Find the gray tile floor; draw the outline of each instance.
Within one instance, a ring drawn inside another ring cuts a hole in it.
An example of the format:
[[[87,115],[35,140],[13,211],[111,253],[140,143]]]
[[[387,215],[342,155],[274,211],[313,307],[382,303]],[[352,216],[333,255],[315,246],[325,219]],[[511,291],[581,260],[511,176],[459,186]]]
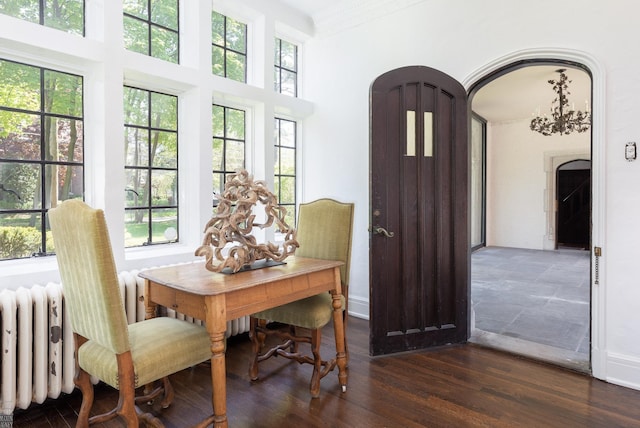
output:
[[[524,353],[533,352],[531,346],[527,352],[527,343],[534,343],[545,349],[545,353],[552,355],[550,359],[572,360],[582,366],[589,361],[590,337],[590,255],[588,251],[568,249],[549,251],[496,247],[486,247],[472,253],[472,301],[476,331],[473,336],[484,334],[497,340],[512,339],[515,344],[525,344]]]

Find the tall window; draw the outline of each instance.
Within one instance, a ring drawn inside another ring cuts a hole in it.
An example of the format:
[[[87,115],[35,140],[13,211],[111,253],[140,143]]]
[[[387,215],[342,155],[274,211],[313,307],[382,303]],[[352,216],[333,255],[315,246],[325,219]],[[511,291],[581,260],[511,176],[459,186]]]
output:
[[[216,207],[218,202],[215,195],[223,193],[226,176],[233,173],[237,170],[245,168],[245,111],[217,105],[213,105],[213,116],[212,120],[213,128],[213,184],[214,198],[213,205]]]
[[[294,225],[296,217],[296,122],[278,118],[275,118],[275,139],[274,143],[275,149],[274,184],[274,192],[277,197],[280,206],[284,206],[287,210],[286,221],[288,225]]]
[[[55,1],[47,0],[2,0],[0,3],[0,13],[4,14],[27,21],[75,34],[84,35],[84,0],[59,0]]]
[[[247,56],[247,25],[218,13],[214,11],[212,13],[212,70],[213,74],[223,77],[242,82],[246,82]]]
[[[54,252],[54,246],[48,228],[46,217],[48,209],[55,206],[61,201],[72,198],[83,198],[84,192],[83,164],[84,160],[83,139],[83,78],[79,76],[4,60],[0,60],[0,259],[24,258]]]
[[[177,118],[178,108],[177,97],[160,93],[125,86],[124,95],[125,127],[125,168],[126,176],[125,199],[125,243],[126,247],[172,242],[178,240],[178,127]]]
[[[174,63],[179,63],[179,53],[178,0],[123,0],[124,18],[124,39],[125,47],[129,50],[147,55]]]
[[[275,40],[275,56],[274,60],[275,68],[274,73],[275,91],[287,95],[297,97],[297,45],[277,38]]]

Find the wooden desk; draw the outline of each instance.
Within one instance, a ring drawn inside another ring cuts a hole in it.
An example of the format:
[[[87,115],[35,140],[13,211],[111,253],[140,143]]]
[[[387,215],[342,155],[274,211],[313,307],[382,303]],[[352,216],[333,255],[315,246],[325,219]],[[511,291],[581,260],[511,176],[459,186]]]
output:
[[[342,293],[339,268],[343,262],[297,257],[291,257],[286,260],[287,264],[231,274],[214,273],[206,270],[203,262],[148,270],[138,273],[145,280],[146,318],[155,317],[157,304],[205,321],[211,341],[211,363],[213,415],[204,420],[198,427],[204,427],[213,423],[215,427],[227,427],[226,403],[225,334],[227,321],[248,315],[323,292],[330,291],[333,297],[333,320],[335,335],[337,363],[339,370],[338,379],[343,391],[346,390],[347,378],[344,329],[340,297]]]

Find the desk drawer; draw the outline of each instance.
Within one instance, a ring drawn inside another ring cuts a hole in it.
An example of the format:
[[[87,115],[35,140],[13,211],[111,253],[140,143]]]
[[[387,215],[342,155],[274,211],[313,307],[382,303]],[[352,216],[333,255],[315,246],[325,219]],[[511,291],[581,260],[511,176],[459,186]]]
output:
[[[152,302],[192,317],[202,320],[206,320],[206,308],[203,296],[191,294],[155,284],[152,284],[149,290],[149,298]]]

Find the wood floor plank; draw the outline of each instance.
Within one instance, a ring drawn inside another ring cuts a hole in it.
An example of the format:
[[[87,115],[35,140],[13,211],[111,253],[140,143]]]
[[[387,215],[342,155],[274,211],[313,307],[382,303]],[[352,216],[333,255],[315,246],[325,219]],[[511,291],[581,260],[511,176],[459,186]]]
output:
[[[250,382],[247,375],[250,345],[246,335],[230,338],[227,348],[227,407],[230,426],[253,428],[288,427],[372,428],[395,427],[546,427],[554,428],[589,427],[640,427],[640,392],[600,381],[580,373],[472,345],[461,345],[376,357],[368,356],[369,327],[367,321],[351,318],[347,324],[350,356],[348,391],[343,394],[340,390],[335,372],[322,379],[320,399],[310,399],[309,388],[311,367],[280,359],[272,359],[260,365],[261,378],[256,382]],[[176,397],[170,408],[162,410],[157,404],[146,409],[159,416],[168,428],[182,428],[195,423],[211,413],[210,367],[205,363],[172,376]],[[74,427],[81,400],[78,392],[14,413],[14,427]],[[99,384],[96,393],[96,405],[103,411],[117,402],[117,394],[110,388]],[[333,351],[332,328],[324,330],[322,354],[329,357]],[[109,422],[101,427],[123,427],[122,422]]]

